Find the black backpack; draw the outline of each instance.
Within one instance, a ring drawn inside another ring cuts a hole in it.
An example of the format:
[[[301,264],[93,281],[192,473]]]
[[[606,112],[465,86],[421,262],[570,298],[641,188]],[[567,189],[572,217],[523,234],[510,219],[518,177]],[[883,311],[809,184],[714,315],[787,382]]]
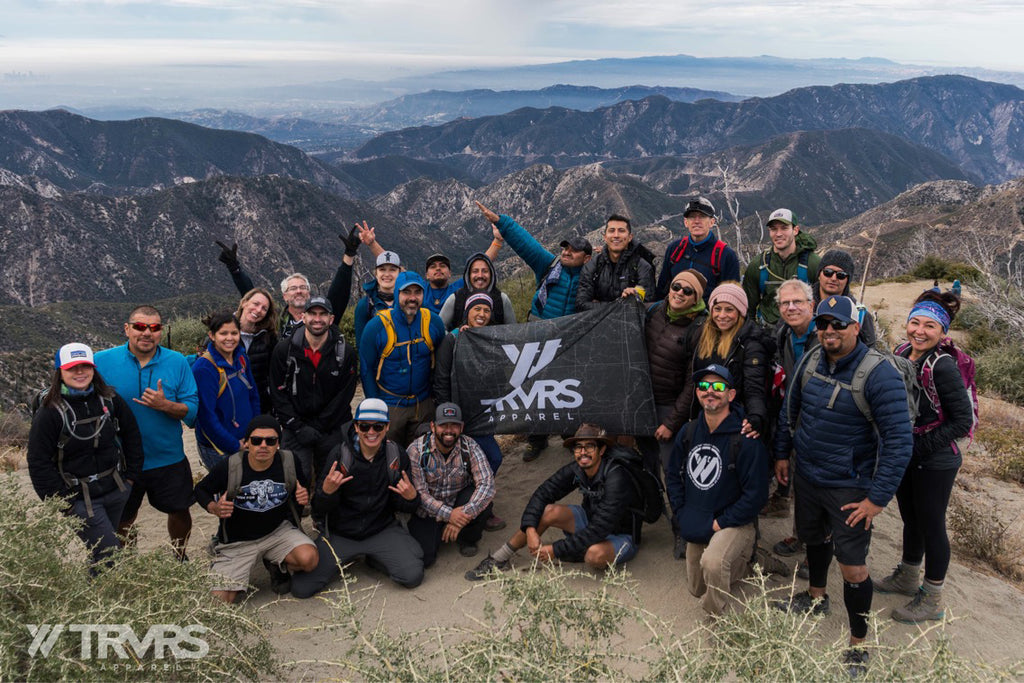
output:
[[[639,499],[639,506],[628,510],[646,523],[653,523],[666,513],[665,502],[665,494],[660,478],[646,469],[643,464],[642,456],[633,449],[616,448],[608,450],[608,456],[611,465],[623,468],[628,475]]]

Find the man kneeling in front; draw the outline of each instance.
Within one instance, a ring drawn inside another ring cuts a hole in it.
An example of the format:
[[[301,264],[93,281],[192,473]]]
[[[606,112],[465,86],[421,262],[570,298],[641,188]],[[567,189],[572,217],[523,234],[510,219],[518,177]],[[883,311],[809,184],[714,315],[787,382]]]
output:
[[[537,488],[523,512],[520,530],[509,541],[466,574],[468,581],[480,580],[493,570],[505,570],[511,567],[511,558],[520,548],[527,547],[532,556],[543,561],[557,560],[586,563],[590,568],[599,569],[627,562],[636,555],[638,548],[635,531],[638,526],[634,511],[639,508],[639,495],[625,466],[615,463],[610,456],[615,446],[603,428],[593,424],[582,424],[572,438],[565,439],[564,446],[572,452],[574,460],[557,471]],[[553,527],[565,531],[565,537],[551,543],[543,543],[541,537],[546,530]],[[556,502],[578,489],[583,495],[583,505],[564,505]]]

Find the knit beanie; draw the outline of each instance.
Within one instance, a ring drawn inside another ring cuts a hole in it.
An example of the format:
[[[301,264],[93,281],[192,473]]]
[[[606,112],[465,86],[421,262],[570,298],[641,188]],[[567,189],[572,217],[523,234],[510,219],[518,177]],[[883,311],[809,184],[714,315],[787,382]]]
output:
[[[271,429],[275,431],[279,437],[282,435],[282,429],[278,421],[271,414],[263,414],[253,417],[246,427],[245,434],[247,440],[256,429]]]
[[[688,269],[680,272],[673,278],[672,283],[679,281],[689,286],[696,291],[696,299],[702,299],[707,285],[706,278],[698,271],[694,269]]]
[[[487,293],[479,292],[468,296],[465,303],[464,311],[468,311],[473,307],[481,304],[486,305],[489,309],[493,309],[493,300]]]
[[[820,262],[819,267],[819,272],[823,269],[830,266],[838,268],[846,272],[849,276],[848,281],[852,282],[855,275],[855,264],[853,258],[848,252],[838,249],[832,249],[825,253]]]
[[[741,316],[746,317],[748,306],[747,296],[741,286],[733,282],[728,282],[719,285],[713,290],[709,298],[708,307],[713,309],[714,305],[719,302],[733,305],[739,312]]]

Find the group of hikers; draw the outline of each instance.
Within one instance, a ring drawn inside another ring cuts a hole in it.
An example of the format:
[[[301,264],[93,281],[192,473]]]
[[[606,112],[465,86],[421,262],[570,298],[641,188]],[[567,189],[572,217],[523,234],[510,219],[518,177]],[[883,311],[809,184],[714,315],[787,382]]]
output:
[[[536,285],[529,320],[568,316],[632,296],[644,302],[646,345],[658,427],[650,434],[612,435],[599,424],[584,423],[562,441],[573,457],[536,488],[512,537],[465,574],[472,581],[507,568],[522,547],[536,560],[583,562],[598,570],[633,559],[652,489],[639,483],[638,471],[654,475],[658,510],[667,497],[676,558],[685,560],[688,589],[711,615],[736,607],[732,591],[755,555],[758,514],[785,516],[793,499],[793,534],[773,546],[780,556],[806,554],[799,569],[809,588],[776,605],[781,609],[828,614],[827,574],[833,558],[839,563],[850,632],[846,661],[854,674],[866,667],[865,638],[873,591],[902,593],[913,599],[891,613],[899,621],[918,622],[943,617],[942,587],[951,555],[944,520],[963,445],[978,419],[970,360],[946,336],[960,305],[959,293],[930,289],[918,296],[905,322],[906,341],[893,352],[878,348],[873,317],[849,292],[857,268],[851,255],[835,248],[822,255],[790,209],[776,209],[765,224],[772,244],[742,270],[736,252],[716,233],[716,210],[700,196],[684,205],[685,236],[668,244],[656,275],[655,256],[635,238],[627,216],[610,215],[599,251],[581,236],[568,236],[553,253],[513,219],[477,204],[494,235],[487,251],[473,254],[456,280],[448,256],[433,253],[424,263],[424,275],[403,268],[400,255],[381,246],[366,222],[341,236],[345,251],[325,297],[313,295],[308,277],[296,272],[280,281],[283,307],[240,266],[236,245],[219,244],[223,261],[242,296],[236,310],[210,315],[206,347],[190,359],[161,345],[164,320],[152,305],[133,308],[124,324],[126,344],[98,352],[81,343],[64,344],[55,354],[53,378],[34,415],[27,452],[31,479],[39,497],[66,497],[97,568],[112,550],[130,541],[143,498],[164,515],[174,549],[184,562],[195,502],[220,521],[210,547],[215,596],[231,603],[249,588],[251,571],[262,560],[276,592],[307,598],[330,584],[344,564],[360,558],[401,586],[416,587],[446,543],[473,558],[484,532],[505,528],[493,505],[502,450],[492,434],[465,433],[464,407],[454,403],[454,359],[465,330],[517,323],[509,297],[501,291],[493,261],[505,243],[534,271]],[[902,557],[892,574],[873,582],[866,561],[873,519],[895,496],[903,523]],[[355,307],[356,349],[337,326],[350,301],[355,256],[363,246],[376,266]],[[184,449],[182,423],[192,426],[206,474],[196,485]],[[523,461],[535,461],[547,447],[549,433],[530,434]],[[575,490],[583,495],[579,506],[558,502]],[[358,382],[366,396],[351,410]],[[557,540],[544,535],[551,526],[564,532]]]

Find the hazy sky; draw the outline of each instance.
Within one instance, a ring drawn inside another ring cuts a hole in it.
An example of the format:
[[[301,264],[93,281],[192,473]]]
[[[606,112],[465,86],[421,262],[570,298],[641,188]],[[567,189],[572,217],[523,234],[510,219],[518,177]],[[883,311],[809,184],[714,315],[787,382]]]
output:
[[[145,69],[154,80],[202,78],[201,73],[234,73],[237,82],[290,83],[345,77],[378,78],[457,67],[560,61],[564,59],[685,53],[701,57],[772,55],[784,57],[880,57],[921,64],[971,66],[1024,71],[1024,50],[1020,49],[1020,27],[1024,26],[1024,3],[1013,1],[884,0],[820,0],[816,2],[729,0],[696,3],[671,0],[446,0],[442,2],[389,0],[4,0],[0,21],[0,73],[8,82],[32,79],[106,83],[122,74]]]

